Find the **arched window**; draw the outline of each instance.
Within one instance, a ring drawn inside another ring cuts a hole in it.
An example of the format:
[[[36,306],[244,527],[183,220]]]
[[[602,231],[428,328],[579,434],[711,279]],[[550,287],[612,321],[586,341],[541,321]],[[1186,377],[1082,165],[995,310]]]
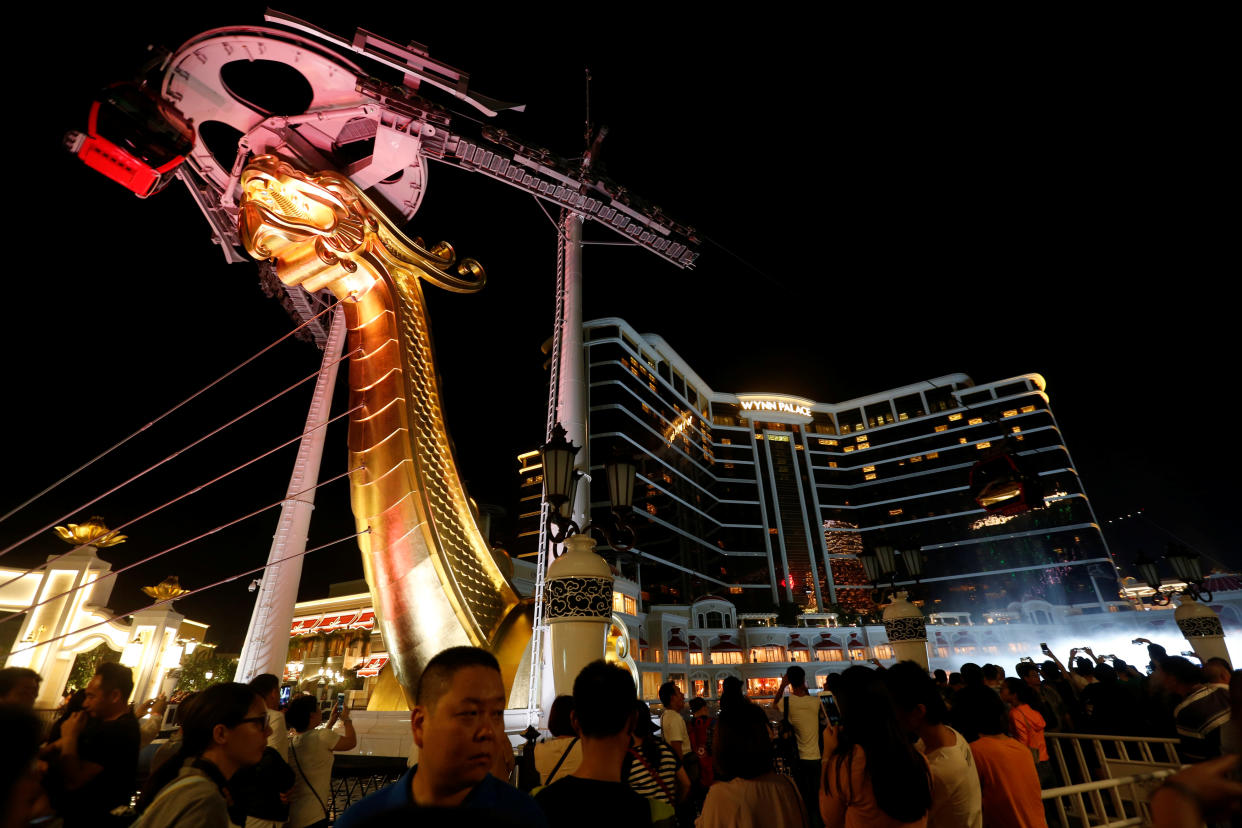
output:
[[[720,628],[727,625],[724,622],[722,613],[715,611],[707,612],[706,619],[706,627],[711,628]]]

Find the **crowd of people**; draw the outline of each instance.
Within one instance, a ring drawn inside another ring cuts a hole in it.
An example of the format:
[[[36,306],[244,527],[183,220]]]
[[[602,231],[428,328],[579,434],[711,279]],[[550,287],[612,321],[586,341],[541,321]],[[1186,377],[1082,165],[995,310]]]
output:
[[[815,693],[800,666],[791,666],[770,704],[747,698],[738,679],[725,679],[715,713],[707,699],[689,699],[673,681],[661,686],[659,718],[639,699],[630,672],[601,660],[582,669],[570,694],[556,699],[549,714],[547,738],[528,745],[516,773],[503,719],[506,697],[498,663],[485,649],[455,646],[434,656],[418,680],[410,723],[419,758],[398,781],[359,800],[334,819],[340,828],[389,825],[646,826],[703,828],[826,825],[832,828],[1042,828],[1049,824],[1041,791],[1091,779],[1063,779],[1049,752],[1046,734],[1176,735],[1185,768],[1156,790],[1150,801],[1154,826],[1170,828],[1239,819],[1242,798],[1238,764],[1242,738],[1242,675],[1221,658],[1199,665],[1148,642],[1151,662],[1143,672],[1112,658],[1071,652],[1068,669],[1049,651],[1040,665],[1024,658],[1009,677],[1002,666],[965,664],[959,672],[929,674],[913,661],[875,669],[858,664],[834,675]],[[347,709],[337,705],[326,723],[315,697],[294,697],[282,711],[277,676],[258,676],[247,685],[221,682],[179,703],[176,733],[153,754],[137,800],[139,751],[149,739],[128,701],[134,687],[129,669],[105,662],[85,688],[77,710],[67,705],[50,732],[31,714],[40,676],[23,668],[0,669],[0,725],[17,741],[4,755],[2,828],[34,824],[155,828],[326,828],[332,821],[330,782],[333,753],[352,749],[358,741]]]

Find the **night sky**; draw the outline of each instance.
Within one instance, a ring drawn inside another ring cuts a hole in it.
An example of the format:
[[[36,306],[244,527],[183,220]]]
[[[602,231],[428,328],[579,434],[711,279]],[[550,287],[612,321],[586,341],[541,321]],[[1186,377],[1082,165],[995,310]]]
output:
[[[1211,45],[1188,42],[1168,20],[1037,29],[1000,21],[934,34],[916,21],[701,19],[593,5],[562,16],[543,4],[488,18],[471,5],[418,17],[327,11],[286,3],[279,7],[348,37],[357,25],[399,41],[422,41],[436,58],[472,73],[471,89],[528,107],[497,119],[509,131],[568,158],[583,150],[583,66],[591,67],[591,121],[611,128],[601,156],[606,174],[702,234],[699,266],[686,273],[637,248],[594,246],[585,249],[586,319],[615,315],[666,339],[715,391],[780,391],[832,403],[961,370],[980,383],[1038,371],[1100,520],[1144,512],[1104,529],[1123,570],[1140,548],[1155,554],[1174,536],[1209,557],[1206,566],[1239,567],[1237,452],[1228,424],[1235,353],[1221,192],[1237,171],[1226,122],[1224,58]],[[228,266],[182,186],[140,201],[58,148],[64,131],[84,128],[90,99],[105,83],[133,75],[149,42],[172,47],[209,27],[262,23],[261,3],[170,19],[161,8],[125,5],[135,24],[103,6],[44,22],[49,38],[10,51],[10,77],[23,78],[30,96],[9,118],[8,348],[2,513],[289,331],[296,323],[259,289],[254,264]],[[433,162],[426,198],[408,233],[446,241],[487,267],[489,285],[473,297],[427,289],[450,429],[472,497],[516,511],[516,454],[541,443],[547,395],[539,345],[551,334],[556,247],[554,229],[531,196]],[[298,434],[305,418],[311,383],[92,507],[81,504],[317,369],[318,349],[292,340],[0,526],[0,548],[49,524],[101,514],[114,527]],[[294,446],[125,530],[132,540],[101,555],[120,567],[283,498]],[[128,612],[149,602],[139,589],[174,573],[191,589],[263,563],[277,519],[274,509],[119,576],[109,607]],[[210,623],[223,652],[238,650],[253,601],[245,579],[177,603],[187,616]],[[355,546],[345,544],[308,556],[300,597],[324,597],[328,583],[362,576]],[[354,532],[344,480],[319,490],[311,546]],[[46,531],[0,561],[28,567],[68,547]],[[345,471],[344,421],[331,429],[321,479]],[[588,224],[588,242],[620,238]]]

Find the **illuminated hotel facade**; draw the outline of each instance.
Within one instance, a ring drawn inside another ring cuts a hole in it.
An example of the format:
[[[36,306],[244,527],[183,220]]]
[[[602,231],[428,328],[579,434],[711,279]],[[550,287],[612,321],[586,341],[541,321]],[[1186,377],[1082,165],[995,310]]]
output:
[[[818,402],[776,393],[737,394],[712,390],[661,337],[640,334],[619,318],[591,321],[584,326],[590,401],[591,462],[596,472],[614,447],[639,459],[633,518],[638,528],[636,552],[618,557],[601,550],[639,584],[644,604],[688,603],[708,592],[725,596],[742,612],[763,612],[790,601],[804,611],[873,609],[857,553],[881,544],[896,547],[899,556],[922,552],[922,576],[916,588],[899,562],[898,586],[906,585],[928,613],[970,613],[975,624],[1006,613],[1020,615],[1041,607],[1085,615],[1120,608],[1116,569],[1048,402],[1043,378],[1033,373],[980,384],[956,373],[844,402]],[[971,466],[1007,439],[1028,473],[1037,474],[1046,507],[1008,518],[986,515],[967,494]],[[531,555],[537,543],[540,478],[537,453],[520,457],[523,500],[518,555]],[[605,475],[593,474],[592,502],[596,521],[608,520]]]

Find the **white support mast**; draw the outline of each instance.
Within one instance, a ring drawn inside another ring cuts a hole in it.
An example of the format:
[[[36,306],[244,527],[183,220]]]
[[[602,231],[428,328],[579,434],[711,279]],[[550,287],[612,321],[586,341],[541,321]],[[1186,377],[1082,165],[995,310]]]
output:
[[[344,313],[338,308],[333,316],[306,424],[268,558],[269,567],[264,572],[234,680],[245,683],[257,675],[268,673],[282,676],[302,568],[301,552],[305,551],[315,492],[313,487],[318,480],[333,392],[346,334]]]

